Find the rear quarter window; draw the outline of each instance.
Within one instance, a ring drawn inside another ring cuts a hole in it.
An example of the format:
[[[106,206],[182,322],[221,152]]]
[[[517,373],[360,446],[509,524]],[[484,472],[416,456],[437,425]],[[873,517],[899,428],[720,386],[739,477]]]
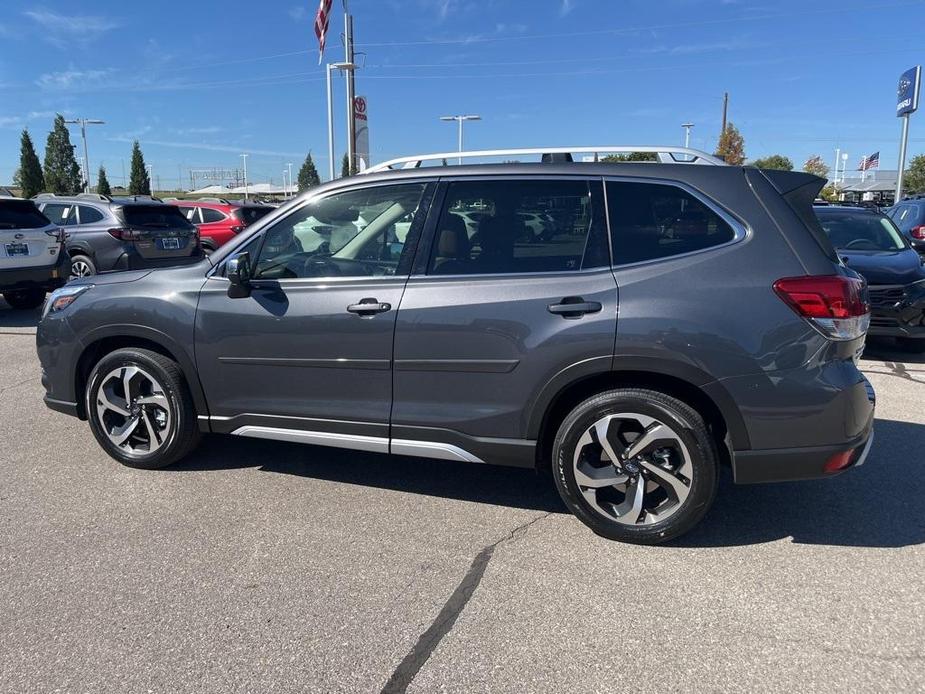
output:
[[[28,201],[5,201],[0,203],[0,229],[33,229],[45,227],[51,224],[48,218],[37,209],[34,204]]]
[[[211,223],[223,221],[226,217],[222,212],[209,208],[201,208],[201,211],[203,223]]]
[[[258,207],[241,207],[236,209],[234,214],[239,220],[243,222],[246,226],[252,224],[270,213],[275,208],[269,207]]]

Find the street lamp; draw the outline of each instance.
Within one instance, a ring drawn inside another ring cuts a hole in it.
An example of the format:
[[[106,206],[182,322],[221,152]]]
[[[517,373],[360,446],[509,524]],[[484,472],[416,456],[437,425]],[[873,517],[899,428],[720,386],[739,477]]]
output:
[[[287,163],[288,175],[289,187],[290,189],[288,197],[293,197],[294,193],[291,189],[293,188],[292,173],[292,168],[293,164],[291,163]]]
[[[334,130],[333,115],[332,92],[332,80],[331,75],[333,69],[342,70],[350,73],[357,67],[353,62],[327,63],[326,70],[327,94],[328,118],[328,147],[329,169],[329,180],[334,180],[335,169],[334,152]],[[353,106],[351,102],[348,109],[348,116],[351,120],[353,116]],[[348,148],[352,151],[352,143],[348,142]],[[348,141],[350,140],[350,135],[348,130]]]
[[[153,170],[153,164],[149,164],[145,167],[148,173],[149,189],[150,197],[153,198],[155,197],[154,183]]]
[[[247,171],[247,161],[248,153],[243,153],[239,155],[243,159],[244,197],[245,202],[249,201],[248,200],[248,194]]]
[[[90,193],[90,166],[89,162],[87,141],[86,134],[86,125],[99,124],[104,124],[105,121],[97,119],[88,119],[78,118],[76,119],[67,119],[63,122],[71,124],[79,124],[81,127],[81,134],[83,143],[84,155],[85,169],[84,192]]]
[[[477,115],[452,115],[450,116],[441,116],[440,121],[456,121],[458,124],[458,152],[463,152],[463,121],[474,121],[481,120],[481,116]],[[458,160],[458,164],[462,164],[462,159],[461,156]]]
[[[691,122],[685,122],[687,123],[682,123],[681,127],[685,129],[685,145],[684,143],[685,148],[689,148],[690,138],[690,133],[695,124]]]

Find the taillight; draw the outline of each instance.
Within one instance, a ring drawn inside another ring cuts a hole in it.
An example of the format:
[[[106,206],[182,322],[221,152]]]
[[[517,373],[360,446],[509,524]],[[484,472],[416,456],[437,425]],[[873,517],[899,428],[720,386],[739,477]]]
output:
[[[112,228],[107,230],[110,235],[119,240],[124,241],[135,241],[138,237],[138,233],[131,229],[123,228]]]
[[[855,451],[853,449],[837,453],[829,457],[823,467],[823,471],[827,473],[837,472],[846,468],[852,463]]]
[[[870,307],[866,298],[864,282],[860,279],[835,275],[782,278],[776,281],[772,287],[780,298],[797,313],[809,321],[827,337],[837,340],[852,340],[866,335],[870,320]]]
[[[910,231],[912,237],[918,240],[925,240],[925,226],[922,225],[913,227]]]
[[[46,230],[45,233],[50,236],[55,238],[56,242],[60,244],[65,242],[66,236],[66,231],[62,228],[57,228],[52,230]]]

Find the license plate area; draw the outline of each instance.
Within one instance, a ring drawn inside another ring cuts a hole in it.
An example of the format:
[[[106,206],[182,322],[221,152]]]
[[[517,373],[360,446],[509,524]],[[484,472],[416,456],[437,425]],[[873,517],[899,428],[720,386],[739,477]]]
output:
[[[166,250],[177,250],[181,247],[179,238],[173,238],[169,237],[167,238],[163,238],[158,240],[158,244],[161,249]]]
[[[27,256],[29,255],[28,249],[28,245],[24,243],[10,243],[5,245],[6,254],[10,257]]]

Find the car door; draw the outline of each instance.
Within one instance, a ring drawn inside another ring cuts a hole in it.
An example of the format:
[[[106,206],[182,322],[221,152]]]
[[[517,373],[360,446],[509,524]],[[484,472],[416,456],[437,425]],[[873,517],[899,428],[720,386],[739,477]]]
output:
[[[528,466],[534,463],[536,424],[531,422],[532,407],[547,389],[561,385],[564,379],[610,370],[616,329],[617,287],[610,268],[601,181],[577,177],[493,177],[454,180],[442,183],[426,243],[421,246],[399,310],[395,339],[391,452],[472,461],[489,461]],[[526,215],[542,215],[549,227],[539,235],[522,221]]]
[[[388,425],[392,398],[391,363],[395,321],[416,246],[435,184],[404,182],[400,184],[356,186],[310,199],[245,243],[238,252],[248,252],[253,270],[249,296],[231,298],[222,265],[206,282],[201,294],[195,329],[196,353],[199,375],[208,400],[213,430],[270,438],[278,438],[381,451],[388,451]],[[395,225],[411,214],[412,230],[400,241],[395,232]]]

